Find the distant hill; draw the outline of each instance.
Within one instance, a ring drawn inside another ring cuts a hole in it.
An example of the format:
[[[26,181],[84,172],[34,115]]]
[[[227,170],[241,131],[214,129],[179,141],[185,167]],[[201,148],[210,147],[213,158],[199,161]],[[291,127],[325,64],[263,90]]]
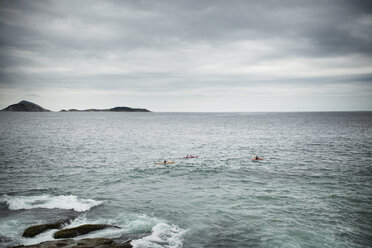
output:
[[[50,112],[50,110],[45,109],[38,105],[31,102],[29,102],[24,100],[16,104],[13,104],[7,107],[0,111],[17,112]],[[62,110],[59,112],[152,112],[148,110],[140,108],[120,107],[113,107],[115,108],[105,109],[92,109],[80,110],[76,109]]]
[[[24,100],[16,104],[13,104],[7,107],[0,111],[20,112],[50,112],[50,110],[45,109],[38,105],[31,102],[29,102]]]
[[[137,108],[123,107],[113,107],[115,108],[105,109],[92,109],[80,110],[76,109],[62,110],[59,112],[152,112],[146,109]]]

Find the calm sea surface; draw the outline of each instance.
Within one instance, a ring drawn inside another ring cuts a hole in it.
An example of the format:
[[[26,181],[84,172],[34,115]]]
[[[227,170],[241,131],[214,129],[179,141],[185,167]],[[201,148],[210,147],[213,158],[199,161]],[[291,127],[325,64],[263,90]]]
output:
[[[68,218],[74,219],[70,226],[76,226],[87,223],[103,223],[119,225],[122,229],[107,229],[81,237],[108,237],[123,240],[132,239],[134,247],[202,248],[215,247],[372,247],[372,112],[332,113],[7,113],[1,112],[0,117],[0,247],[22,244],[33,244],[53,239],[53,230],[30,239],[22,238],[23,230],[28,226]],[[253,152],[264,157],[264,161],[251,161]],[[168,165],[153,164],[166,159],[177,163]],[[181,159],[188,154],[199,155],[197,159]]]

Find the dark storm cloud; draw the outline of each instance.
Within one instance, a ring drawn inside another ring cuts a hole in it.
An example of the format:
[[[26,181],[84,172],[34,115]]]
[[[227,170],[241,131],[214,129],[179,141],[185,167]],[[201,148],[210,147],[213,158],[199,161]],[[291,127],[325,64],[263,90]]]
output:
[[[343,82],[371,84],[372,45],[372,3],[368,1],[228,1],[12,1],[0,0],[0,87],[30,88],[60,87],[73,89],[126,90],[157,92],[168,92],[185,89],[204,89],[214,87],[241,87],[262,84],[287,83],[312,85]]]
[[[217,43],[229,40],[249,40],[277,38],[304,40],[310,44],[308,48],[312,52],[319,50],[333,53],[356,52],[371,53],[371,33],[372,27],[371,4],[366,1],[230,1],[96,1],[1,1],[1,40],[3,46],[17,46],[29,49],[53,49],[58,48],[91,50],[100,49],[129,49],[152,46],[164,46],[181,45],[185,42],[202,41]],[[100,36],[94,36],[105,30]]]

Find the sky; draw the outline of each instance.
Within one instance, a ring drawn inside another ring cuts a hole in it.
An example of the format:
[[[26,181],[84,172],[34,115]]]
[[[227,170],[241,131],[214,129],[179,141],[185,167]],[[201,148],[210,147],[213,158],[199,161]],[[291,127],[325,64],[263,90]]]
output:
[[[239,0],[224,1],[214,0],[98,1],[92,0],[36,1],[0,0],[0,109],[23,100],[31,101],[53,111],[64,109],[110,108],[117,106],[139,107],[159,112],[227,112],[280,111],[347,111],[372,110],[372,1],[328,0],[259,1]]]

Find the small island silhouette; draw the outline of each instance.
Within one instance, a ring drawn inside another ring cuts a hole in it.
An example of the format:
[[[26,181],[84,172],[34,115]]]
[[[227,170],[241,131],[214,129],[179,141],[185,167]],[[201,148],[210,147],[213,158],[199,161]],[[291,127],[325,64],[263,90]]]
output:
[[[40,106],[34,103],[27,101],[23,100],[18,103],[10,105],[7,107],[1,110],[1,111],[14,112],[51,112],[51,111]],[[113,107],[115,108],[105,109],[92,109],[80,110],[76,109],[62,110],[59,112],[152,112],[148,110],[141,108],[119,107]]]
[[[2,110],[0,111],[18,112],[50,112],[50,110],[45,109],[38,105],[34,103],[27,101],[23,100],[18,103],[10,105]]]

